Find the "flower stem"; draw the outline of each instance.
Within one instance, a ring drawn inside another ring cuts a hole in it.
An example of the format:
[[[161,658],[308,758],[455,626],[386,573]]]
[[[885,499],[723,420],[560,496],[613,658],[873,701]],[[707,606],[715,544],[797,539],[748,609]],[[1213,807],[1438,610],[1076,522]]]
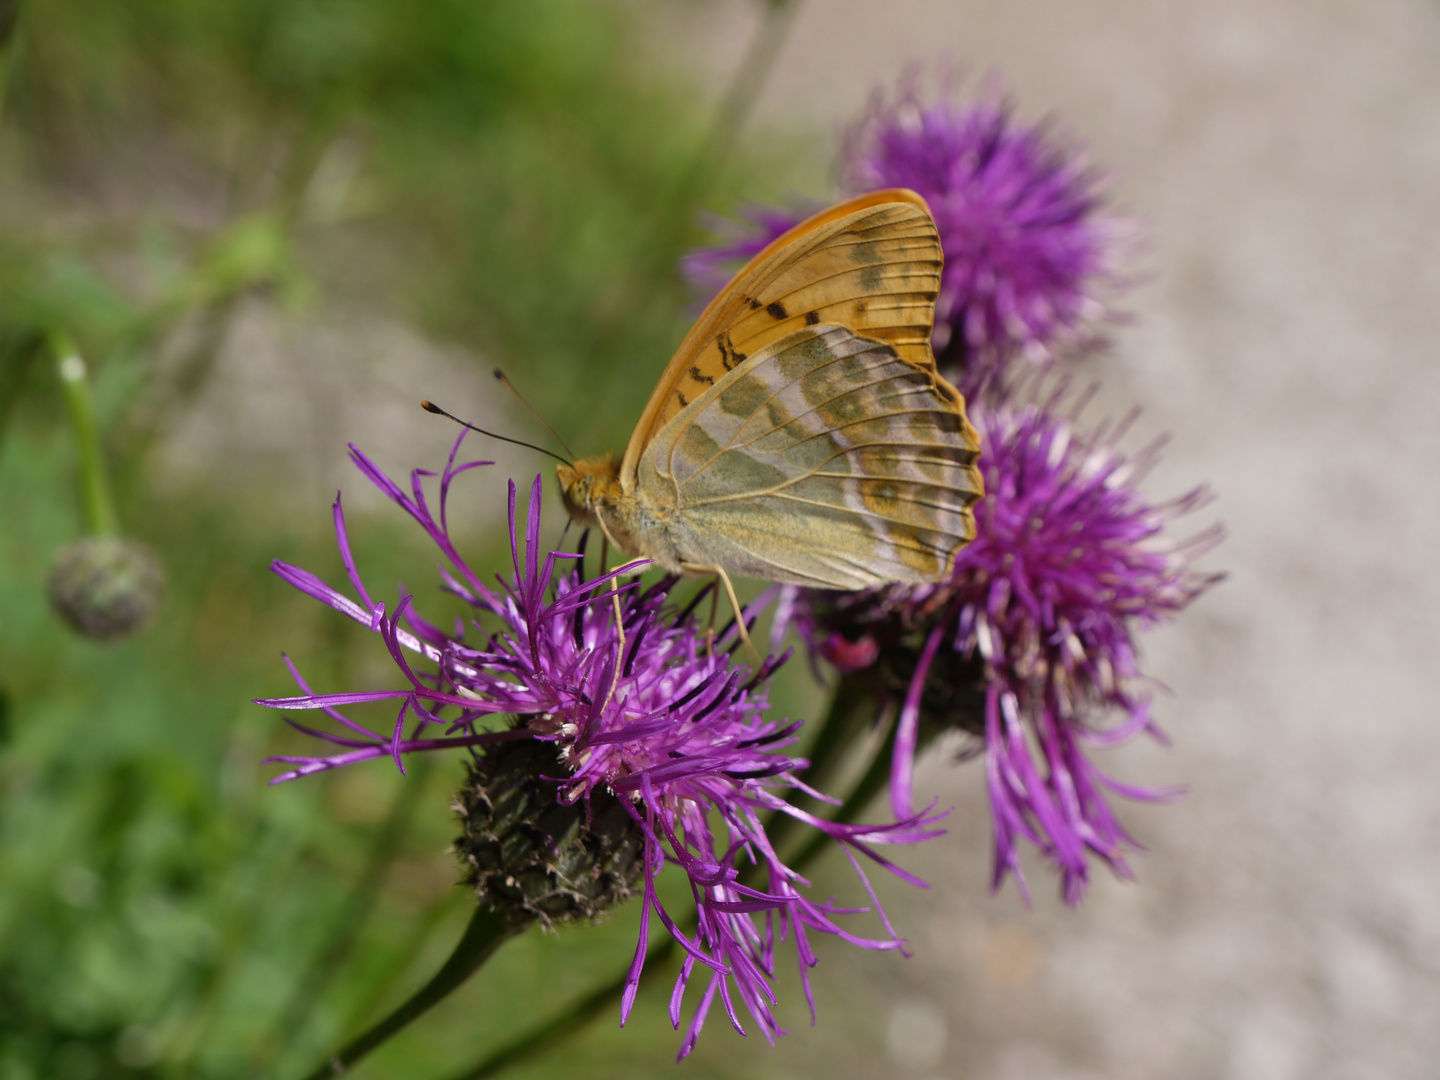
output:
[[[497,1075],[510,1066],[528,1058],[540,1050],[552,1047],[579,1032],[586,1023],[613,1007],[623,995],[629,975],[628,964],[614,979],[585,996],[560,1015],[488,1055],[480,1062],[455,1076],[452,1080],[480,1080]],[[669,938],[648,953],[645,971],[642,975],[642,986],[652,971],[663,967],[676,948],[674,938]]]
[[[457,989],[497,951],[499,947],[528,924],[514,922],[489,907],[477,906],[461,939],[447,961],[430,981],[388,1016],[338,1051],[305,1079],[320,1080],[345,1074],[360,1060]]]
[[[885,741],[872,760],[866,772],[829,820],[838,823],[851,823],[884,789],[890,776],[891,760],[896,737],[896,725],[892,724]],[[818,830],[789,862],[797,870],[810,863],[825,850],[831,838]]]
[[[52,331],[49,340],[79,456],[81,498],[86,532],[90,535],[104,537],[118,536],[119,531],[118,520],[108,482],[87,381],[87,367],[70,336],[63,331]]]
[[[429,944],[452,911],[463,907],[467,910],[475,902],[473,894],[460,890],[454,890],[445,901],[430,906],[421,916],[407,934],[394,943],[388,943],[388,955],[380,953],[380,962],[366,991],[347,1012],[342,1028],[346,1030],[357,1029],[384,1004],[388,988],[404,978],[414,965],[414,958],[429,951]]]
[[[702,195],[703,182],[710,176],[729,150],[764,87],[786,40],[799,5],[798,0],[763,0],[764,14],[739,65],[735,70],[723,95],[711,126],[699,150],[677,188],[675,203],[683,207]]]
[[[849,677],[842,677],[833,696],[830,708],[808,753],[808,766],[800,775],[808,786],[823,790],[846,760],[845,751],[853,747],[857,731],[877,715],[877,704],[872,695],[860,688]],[[797,819],[780,811],[774,811],[766,821],[765,830],[773,846],[779,849],[783,840],[798,824]],[[788,800],[798,806],[810,801],[810,797],[795,788],[788,796]]]

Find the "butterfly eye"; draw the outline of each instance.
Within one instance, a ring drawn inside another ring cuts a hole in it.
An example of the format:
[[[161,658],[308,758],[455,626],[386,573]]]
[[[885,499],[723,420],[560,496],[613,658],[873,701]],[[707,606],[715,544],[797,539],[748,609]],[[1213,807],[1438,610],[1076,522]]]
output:
[[[593,478],[567,465],[557,467],[557,472],[563,504],[571,519],[581,526],[589,527],[598,523],[593,509]]]

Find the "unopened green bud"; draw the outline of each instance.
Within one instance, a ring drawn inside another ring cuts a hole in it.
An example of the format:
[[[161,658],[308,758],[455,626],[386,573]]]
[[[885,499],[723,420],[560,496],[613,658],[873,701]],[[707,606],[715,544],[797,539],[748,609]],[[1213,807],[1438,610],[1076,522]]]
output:
[[[51,603],[58,616],[81,635],[99,640],[115,640],[139,631],[152,617],[160,601],[163,589],[163,570],[150,550],[139,542],[109,537],[87,537],[60,550],[47,580]]]

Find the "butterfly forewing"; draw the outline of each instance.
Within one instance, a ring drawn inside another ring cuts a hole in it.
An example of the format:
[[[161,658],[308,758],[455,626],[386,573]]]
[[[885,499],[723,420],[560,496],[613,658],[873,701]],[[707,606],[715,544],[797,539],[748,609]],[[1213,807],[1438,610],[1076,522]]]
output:
[[[706,309],[673,358],[633,434],[620,473],[629,487],[642,452],[659,431],[693,402],[766,347],[809,325],[834,324],[846,326],[863,336],[891,344],[899,360],[916,368],[935,371],[929,343],[943,257],[937,230],[922,199],[910,191],[892,190],[861,196],[808,220],[785,234],[756,256]]]
[[[981,492],[973,434],[942,380],[903,359],[892,344],[823,324],[798,330],[741,361],[658,433],[639,462],[636,481],[642,504],[666,520],[671,537],[688,562],[721,565],[736,573],[823,588],[855,589],[890,581],[932,580],[945,572],[957,549],[975,535],[970,507]]]

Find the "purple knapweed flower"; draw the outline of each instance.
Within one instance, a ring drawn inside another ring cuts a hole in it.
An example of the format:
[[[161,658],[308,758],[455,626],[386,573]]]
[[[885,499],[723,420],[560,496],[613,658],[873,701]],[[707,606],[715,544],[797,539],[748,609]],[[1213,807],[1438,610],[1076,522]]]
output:
[[[852,193],[887,187],[909,187],[926,199],[937,223],[945,258],[937,307],[935,348],[942,365],[955,369],[968,390],[1015,355],[1046,363],[1058,352],[1082,344],[1108,310],[1120,283],[1119,264],[1133,241],[1134,223],[1108,213],[1101,196],[1101,179],[1080,151],[1061,142],[1047,126],[1021,124],[993,86],[968,107],[944,103],[923,105],[913,86],[904,88],[893,103],[877,96],[867,116],[847,135],[842,185]]]
[[[438,512],[432,513],[422,480],[435,474],[416,469],[408,495],[353,446],[352,458],[368,479],[419,522],[444,556],[443,587],[472,607],[475,618],[448,631],[418,616],[408,595],[390,612],[370,597],[351,554],[338,496],[335,505],[336,536],[355,599],[305,571],[278,561],[273,568],[287,582],[379,633],[408,685],[393,691],[316,694],[301,681],[302,696],[261,702],[280,709],[321,709],[346,730],[341,734],[301,729],[340,747],[334,754],[276,759],[296,765],[275,782],[375,757],[468,746],[522,738],[550,742],[569,772],[553,778],[556,799],[567,806],[602,795],[618,797],[643,839],[643,905],[639,940],[622,1005],[622,1024],[632,1008],[645,959],[651,915],[660,919],[686,954],[671,1000],[671,1020],[678,1029],[684,992],[698,965],[709,976],[679,1054],[690,1052],[716,996],[738,1031],[742,1005],[768,1040],[782,1033],[772,1013],[777,941],[793,940],[807,999],[812,998],[807,972],[816,962],[810,935],[826,933],[863,947],[886,950],[903,946],[875,904],[889,938],[862,938],[841,927],[836,916],[859,911],[809,899],[804,879],[780,860],[767,838],[761,815],[783,812],[821,830],[842,846],[873,901],[857,852],[914,884],[923,884],[878,855],[873,845],[914,842],[937,835],[935,813],[909,815],[896,825],[876,827],[831,823],[790,805],[782,796],[787,787],[808,790],[794,775],[806,762],[784,753],[801,725],[767,721],[765,680],[784,658],[768,660],[753,674],[732,662],[685,613],[677,616],[666,604],[673,578],[645,589],[614,571],[588,581],[557,568],[577,555],[540,552],[541,483],[537,476],[530,494],[523,549],[516,535],[515,485],[509,485],[513,577],[492,588],[459,556],[446,524],[446,501],[454,478],[483,462],[456,465],[459,439],[439,480]],[[699,922],[689,935],[657,896],[656,879],[666,865],[676,865],[688,878]],[[387,734],[365,728],[339,711],[347,705],[380,701],[399,702],[394,728]],[[516,718],[516,727],[486,732],[481,722],[500,713]],[[742,860],[761,872],[741,880]]]
[[[958,554],[952,578],[936,585],[888,588],[860,594],[803,594],[795,600],[795,622],[816,652],[845,672],[872,672],[872,685],[901,699],[890,792],[896,815],[909,814],[914,756],[923,737],[948,727],[968,731],[982,740],[994,830],[994,889],[1012,872],[1028,901],[1018,850],[1022,839],[1039,847],[1060,871],[1065,901],[1075,904],[1084,893],[1092,853],[1129,877],[1123,849],[1137,846],[1113,814],[1105,793],[1154,801],[1177,793],[1122,784],[1100,772],[1085,751],[1118,744],[1143,731],[1164,740],[1153,721],[1136,647],[1136,631],[1172,618],[1222,576],[1193,571],[1191,562],[1221,539],[1218,526],[1178,543],[1161,535],[1172,520],[1201,506],[1209,496],[1201,487],[1159,506],[1142,496],[1135,485],[1159,452],[1158,442],[1130,460],[1115,447],[1130,422],[1083,436],[1075,431],[1075,416],[1052,413],[1060,393],[1048,401],[971,412],[981,436],[985,497],[975,508],[977,537]],[[1103,723],[1114,712],[1123,717],[1117,725]]]
[[[1112,309],[1112,300],[1122,284],[1121,263],[1134,245],[1135,223],[1109,212],[1101,196],[1101,180],[1080,151],[1061,142],[1047,126],[1021,124],[994,88],[969,105],[923,104],[912,85],[903,88],[893,103],[877,97],[865,117],[847,133],[841,157],[841,190],[846,196],[889,187],[910,188],[925,198],[936,221],[945,257],[932,342],[942,369],[967,396],[1005,386],[1002,369],[1017,356],[1042,364],[1087,342]],[[808,215],[792,210],[755,207],[718,244],[693,251],[682,260],[682,271],[707,295],[713,294],[746,259]]]

